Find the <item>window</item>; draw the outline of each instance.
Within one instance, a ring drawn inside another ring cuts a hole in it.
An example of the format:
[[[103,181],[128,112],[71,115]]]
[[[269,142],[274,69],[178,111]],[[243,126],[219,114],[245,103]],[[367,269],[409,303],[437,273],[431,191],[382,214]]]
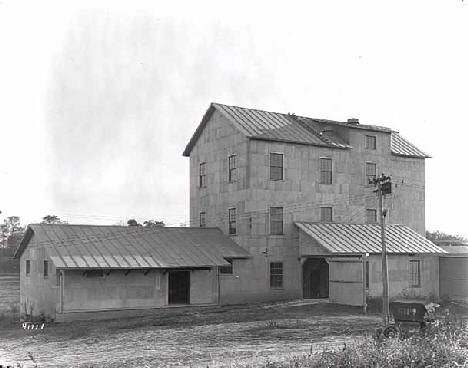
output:
[[[370,289],[369,288],[370,279],[369,281],[370,274],[370,265],[368,259],[365,264],[366,280],[366,289]]]
[[[200,163],[199,172],[199,187],[201,188],[206,187],[206,163],[204,162],[202,163]]]
[[[283,207],[270,207],[270,234],[273,235],[283,235]]]
[[[226,261],[231,265],[227,266],[220,266],[219,271],[223,274],[233,274],[233,263],[231,259],[226,259]]]
[[[237,181],[237,174],[236,159],[236,155],[230,155],[228,159],[228,164],[229,168],[228,177],[229,182],[233,182]]]
[[[204,212],[200,212],[199,219],[200,223],[200,227],[206,227],[206,213]]]
[[[374,136],[366,135],[365,139],[365,145],[366,149],[376,150],[376,136]]]
[[[282,288],[283,286],[283,263],[281,262],[271,262],[270,265],[270,287],[273,288]]]
[[[279,180],[283,180],[283,154],[277,153],[270,153],[270,180],[274,180],[275,181]]]
[[[236,209],[234,208],[230,208],[228,211],[229,230],[229,235],[235,235],[236,233]]]
[[[47,278],[48,276],[49,271],[48,266],[48,260],[44,260],[43,265],[43,272],[44,278]]]
[[[30,274],[31,269],[30,264],[30,260],[26,260],[25,264],[26,268],[26,276],[29,276]]]
[[[321,222],[332,222],[333,220],[332,211],[332,207],[321,207],[320,210],[320,216]]]
[[[366,222],[370,224],[377,223],[377,213],[376,209],[366,209]]]
[[[373,182],[373,181],[376,177],[376,164],[371,162],[366,162],[366,176],[367,184],[369,184]]]
[[[332,184],[332,159],[330,158],[320,158],[320,183],[323,184]]]
[[[420,287],[421,285],[420,263],[420,260],[410,260],[410,286],[413,287]]]

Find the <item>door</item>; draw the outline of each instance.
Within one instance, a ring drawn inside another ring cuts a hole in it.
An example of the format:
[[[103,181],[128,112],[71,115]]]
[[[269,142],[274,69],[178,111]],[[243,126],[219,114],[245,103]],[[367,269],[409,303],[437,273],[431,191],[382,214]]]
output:
[[[329,294],[329,282],[328,278],[329,272],[328,264],[324,258],[309,258],[304,262],[303,267],[303,298],[307,299],[310,298],[328,298]]]
[[[364,280],[363,273],[364,268],[363,266],[362,259],[358,258],[336,258],[329,259],[329,295],[330,302],[341,304],[360,306],[364,305],[365,289],[363,284]]]
[[[190,304],[190,271],[169,271],[168,282],[169,284],[168,289],[168,304]]]

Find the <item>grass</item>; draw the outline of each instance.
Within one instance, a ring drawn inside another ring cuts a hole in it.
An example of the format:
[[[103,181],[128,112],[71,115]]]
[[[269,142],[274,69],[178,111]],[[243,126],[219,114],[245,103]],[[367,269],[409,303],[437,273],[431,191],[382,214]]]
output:
[[[423,333],[417,332],[412,334],[407,338],[400,336],[387,339],[367,336],[357,343],[335,350],[325,350],[300,356],[295,356],[282,362],[269,362],[257,365],[253,365],[250,367],[277,368],[296,368],[341,367],[346,368],[357,367],[402,368],[423,367],[468,367],[468,325],[466,320],[462,319],[444,309],[442,314],[436,315],[436,321],[427,328]]]

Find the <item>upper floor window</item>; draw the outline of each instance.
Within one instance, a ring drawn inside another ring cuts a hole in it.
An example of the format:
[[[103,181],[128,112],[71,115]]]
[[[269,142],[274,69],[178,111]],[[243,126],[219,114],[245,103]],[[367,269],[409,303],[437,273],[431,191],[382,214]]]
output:
[[[236,233],[236,208],[230,208],[228,211],[229,232],[229,235],[235,235]]]
[[[365,138],[365,145],[366,149],[376,150],[376,136],[366,135]]]
[[[420,287],[421,285],[421,272],[420,268],[421,264],[420,260],[410,260],[410,287]]]
[[[25,272],[26,270],[26,275],[29,276],[30,274],[31,269],[30,265],[31,267],[31,262],[30,260],[26,260],[25,263],[26,268]]]
[[[320,183],[323,184],[332,184],[332,159],[330,158],[320,158]]]
[[[321,222],[331,222],[333,221],[332,208],[333,207],[320,207],[320,216]]]
[[[44,278],[47,278],[49,273],[49,271],[48,260],[44,260],[43,265],[43,274]]]
[[[376,164],[372,162],[366,162],[366,176],[367,184],[372,183],[373,181],[376,177]]]
[[[237,172],[236,159],[236,155],[230,155],[228,158],[228,178],[229,182],[233,182],[237,181]]]
[[[200,212],[199,219],[199,223],[200,227],[206,227],[206,213],[204,212]]]
[[[283,180],[283,154],[277,153],[270,153],[270,180]]]
[[[199,170],[199,187],[201,188],[206,187],[206,163],[204,162],[202,163],[200,163]]]
[[[271,262],[270,265],[270,287],[273,288],[282,288],[283,286],[283,263],[281,262]]]
[[[273,235],[283,235],[283,207],[270,207],[270,234]]]
[[[370,224],[377,223],[377,213],[376,209],[366,209],[366,222]]]

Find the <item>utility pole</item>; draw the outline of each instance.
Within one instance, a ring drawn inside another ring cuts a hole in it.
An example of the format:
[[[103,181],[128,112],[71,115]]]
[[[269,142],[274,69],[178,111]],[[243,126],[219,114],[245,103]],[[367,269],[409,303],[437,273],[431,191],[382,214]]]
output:
[[[383,209],[383,198],[385,194],[391,194],[391,178],[382,174],[379,178],[375,178],[373,182],[377,187],[376,191],[378,192],[379,200],[379,212],[381,232],[382,261],[382,316],[384,325],[387,325],[389,322],[389,303],[388,280],[387,253],[386,248],[385,225],[385,218],[388,211]]]

